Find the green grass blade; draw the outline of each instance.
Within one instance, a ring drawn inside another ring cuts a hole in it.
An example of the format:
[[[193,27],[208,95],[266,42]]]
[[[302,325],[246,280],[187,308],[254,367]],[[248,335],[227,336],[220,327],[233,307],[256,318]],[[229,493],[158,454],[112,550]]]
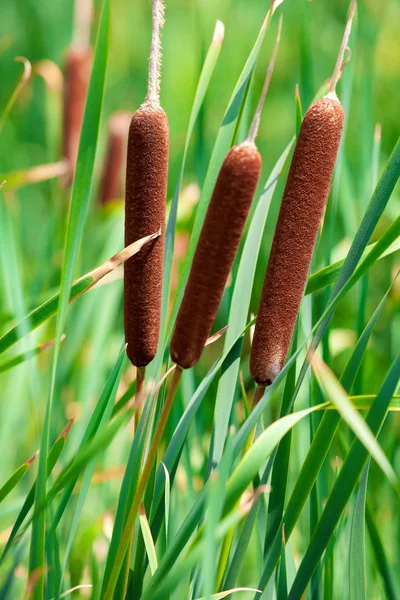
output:
[[[311,275],[308,280],[305,295],[312,294],[336,282],[338,276],[344,263],[344,259],[331,264]],[[388,238],[383,242],[378,254],[376,254],[376,260],[380,260],[397,252],[400,250],[400,240],[398,239],[388,245]],[[368,245],[363,255],[365,259],[376,246],[377,242]],[[386,250],[382,251],[382,246],[386,246]],[[398,226],[394,224],[395,229]]]
[[[341,416],[382,470],[395,490],[398,491],[400,487],[398,478],[393,468],[387,458],[380,445],[361,416],[351,404],[345,391],[332,372],[323,362],[315,357],[312,362],[312,368],[326,395],[336,407]],[[388,403],[387,410],[389,407],[390,399]]]
[[[313,573],[316,566],[322,555],[346,505],[368,458],[368,454],[361,442],[356,439],[353,443],[325,507],[310,543],[304,556],[289,594],[289,600],[299,598],[304,591]],[[400,354],[392,364],[378,395],[376,400],[368,414],[366,421],[374,435],[378,435],[384,421],[390,400],[395,392],[400,376]]]
[[[149,562],[150,570],[153,575],[156,570],[158,565],[157,555],[149,524],[146,515],[145,510],[143,504],[139,512],[139,521]]]
[[[0,338],[0,353],[4,352],[20,340],[25,335],[38,327],[57,313],[59,300],[59,294],[57,294],[35,309],[22,321],[12,328]],[[69,301],[71,302],[90,288],[93,282],[93,277],[89,276],[81,279],[72,286]]]
[[[110,419],[115,399],[122,374],[125,357],[125,348],[120,353],[114,367],[111,372],[102,394],[89,423],[81,443],[80,450],[104,428],[106,424]],[[77,530],[80,518],[96,464],[94,459],[86,468],[83,478],[77,501],[70,524],[68,539],[66,545],[59,593],[61,593],[61,589],[68,560],[72,546]],[[64,491],[50,529],[50,533],[54,533],[63,513],[72,494],[78,478],[79,474],[70,482],[68,486]]]
[[[283,540],[278,578],[277,593],[277,600],[287,600],[288,589],[287,582],[286,559],[285,551],[284,534],[284,529],[282,533]]]
[[[379,532],[378,527],[375,522],[373,514],[367,504],[366,515],[366,521],[370,538],[374,551],[374,555],[384,584],[385,590],[388,600],[398,600],[399,596],[399,593],[396,586],[395,578],[388,560],[386,554],[385,548],[382,542]]]
[[[216,575],[218,559],[218,547],[216,546],[214,536],[216,528],[221,518],[225,494],[225,489],[230,472],[232,463],[232,445],[233,435],[229,434],[225,451],[218,470],[212,475],[210,484],[207,495],[206,507],[207,515],[204,527],[204,552],[202,564],[202,574],[203,592],[207,600],[210,599],[215,589]]]
[[[270,205],[276,187],[277,181],[293,144],[293,139],[279,158],[268,179],[253,215],[241,256],[232,297],[228,323],[228,328],[225,338],[224,347],[225,351],[239,335],[245,326],[249,309],[257,261]],[[240,354],[222,371],[219,381],[215,409],[212,455],[212,465],[216,466],[221,458],[236,388],[240,364]]]
[[[3,128],[6,121],[20,93],[30,79],[32,71],[32,67],[30,62],[26,58],[22,57],[17,57],[15,60],[23,63],[24,70],[22,75],[5,108],[0,118],[0,133]]]
[[[349,580],[350,582],[349,595],[350,600],[366,600],[366,567],[365,544],[365,520],[366,500],[367,486],[369,467],[369,460],[363,473],[354,509],[351,528],[349,559]]]
[[[32,457],[23,463],[11,476],[3,485],[0,489],[0,504],[16,486],[21,480],[27,472],[33,463],[36,458],[37,454],[36,452]]]
[[[23,353],[17,355],[5,361],[0,362],[0,373],[5,372],[40,354],[54,345],[54,341],[52,339],[51,341],[42,343],[34,348],[27,350]]]
[[[46,469],[51,427],[53,400],[61,338],[64,328],[76,261],[83,233],[84,225],[89,204],[104,91],[109,42],[110,24],[110,0],[104,0],[100,21],[92,70],[90,79],[78,153],[77,164],[73,185],[66,237],[56,332],[56,339],[49,396],[44,420],[37,482],[35,494],[35,508],[45,505],[47,473]],[[45,544],[46,510],[37,511],[33,520],[29,567],[30,576],[45,569]],[[34,600],[42,598],[44,590],[44,575],[39,575],[33,596]]]
[[[315,482],[322,465],[331,445],[340,422],[340,414],[327,412],[322,419],[307,455],[287,504],[283,519],[287,540],[289,538]],[[357,375],[363,357],[375,325],[390,292],[391,286],[378,306],[357,343],[349,360],[343,372],[340,380],[345,389],[351,390]],[[263,590],[268,583],[279,558],[281,545],[281,538],[279,528],[277,528],[275,539],[271,548],[266,548],[268,556],[259,586]]]
[[[125,350],[123,349],[120,353],[111,371],[98,401],[87,426],[77,451],[76,456],[85,451],[91,442],[109,419],[111,414],[115,398],[122,373],[125,357]],[[53,534],[59,523],[68,503],[81,472],[77,471],[75,476],[69,482],[58,504],[50,529]],[[83,499],[85,494],[81,491]]]
[[[10,549],[22,524],[34,503],[35,489],[36,482],[31,488],[14,524],[0,559],[0,565],[2,564]],[[48,475],[50,475],[64,448],[74,420],[71,419],[61,433],[50,450],[47,461],[47,469]]]

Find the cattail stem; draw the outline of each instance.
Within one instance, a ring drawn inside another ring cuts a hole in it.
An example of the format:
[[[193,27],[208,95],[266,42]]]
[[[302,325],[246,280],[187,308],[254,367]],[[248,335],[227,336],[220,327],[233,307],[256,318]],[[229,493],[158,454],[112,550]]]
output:
[[[145,374],[146,368],[144,367],[138,367],[137,369],[136,384],[136,399],[139,399],[141,395],[142,395],[144,391],[145,381]]]
[[[152,7],[152,36],[149,62],[148,83],[148,91],[145,102],[146,103],[159,106],[160,92],[160,83],[161,61],[162,56],[161,49],[161,29],[164,24],[164,11],[165,9],[163,0],[153,0]]]
[[[344,34],[338,55],[337,60],[330,84],[329,92],[333,93],[336,89],[337,84],[341,74],[344,57],[346,49],[347,48],[352,26],[353,18],[355,13],[356,5],[356,0],[351,0],[348,18]]]
[[[126,521],[124,532],[121,541],[120,549],[116,558],[119,563],[125,559],[126,553],[131,546],[132,542],[131,532],[134,531],[133,525],[138,515],[143,496],[153,467],[155,463],[160,442],[166,426],[180,381],[182,370],[177,366],[174,372],[172,381],[153,437],[150,446],[130,512]],[[105,595],[105,598],[111,598],[113,591],[107,587]]]
[[[266,387],[265,385],[258,385],[255,392],[253,400],[253,408],[257,405],[262,398],[264,394]]]
[[[277,35],[269,65],[267,71],[265,80],[262,91],[253,121],[249,133],[247,140],[250,142],[254,143],[257,136],[261,118],[262,111],[269,88],[275,64],[280,43],[283,17],[281,14],[279,21]]]

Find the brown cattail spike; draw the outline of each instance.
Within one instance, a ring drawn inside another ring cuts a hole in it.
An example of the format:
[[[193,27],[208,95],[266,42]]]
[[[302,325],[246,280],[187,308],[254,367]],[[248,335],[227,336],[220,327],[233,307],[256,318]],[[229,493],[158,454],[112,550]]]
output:
[[[126,183],[125,222],[125,246],[161,228],[161,236],[143,249],[140,254],[125,263],[124,280],[124,297],[125,337],[127,344],[127,354],[133,364],[138,367],[145,367],[156,355],[159,335],[162,291],[164,236],[165,213],[168,169],[169,133],[167,116],[161,107],[152,107],[144,105],[133,115],[129,131]]]
[[[111,201],[122,197],[123,189],[123,166],[126,162],[127,139],[131,117],[128,112],[121,111],[113,114],[109,120],[107,149],[103,169],[103,174],[100,192],[100,202],[104,205]]]
[[[191,368],[199,359],[214,321],[236,253],[258,182],[261,166],[261,156],[253,143],[246,141],[230,150],[222,166],[210,203],[196,250],[190,274],[178,315],[171,343],[171,358],[182,368]]]
[[[291,165],[275,232],[261,298],[256,324],[251,354],[250,366],[252,378],[260,385],[269,385],[274,381],[284,364],[289,348],[305,286],[316,240],[330,190],[330,184],[342,134],[344,115],[342,107],[335,94],[330,93],[310,107],[303,120]]]
[[[156,355],[159,336],[162,294],[163,263],[164,257],[164,236],[168,167],[169,141],[168,119],[159,102],[159,85],[161,61],[160,29],[163,23],[164,6],[162,0],[153,0],[153,31],[150,56],[148,90],[145,102],[133,115],[129,131],[126,180],[125,223],[125,246],[161,228],[161,236],[145,248],[141,256],[125,262],[124,279],[124,309],[125,337],[127,344],[127,355],[136,367],[145,367]]]
[[[63,155],[68,161],[70,170],[67,182],[71,182],[74,174],[79,144],[82,123],[91,68],[92,60],[92,51],[90,47],[86,46],[85,47],[72,45],[68,50],[65,62],[64,116],[63,131]]]
[[[351,0],[348,19],[331,82],[330,92],[320,100],[312,104],[304,117],[292,161],[277,223],[261,297],[250,358],[250,368],[253,379],[261,386],[271,385],[283,367],[289,348],[306,283],[316,240],[329,195],[331,181],[343,130],[344,116],[343,109],[334,91],[341,71],[356,6],[356,0]]]

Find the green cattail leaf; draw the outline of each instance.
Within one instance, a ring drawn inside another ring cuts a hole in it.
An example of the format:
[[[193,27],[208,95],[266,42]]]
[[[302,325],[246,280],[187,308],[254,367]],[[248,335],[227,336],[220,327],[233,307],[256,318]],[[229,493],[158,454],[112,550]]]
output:
[[[43,343],[39,345],[35,348],[28,350],[21,354],[17,355],[12,358],[2,362],[0,362],[0,373],[7,371],[19,365],[33,357],[38,355],[50,348],[54,345],[54,341],[53,340]]]
[[[0,353],[5,351],[20,340],[23,336],[32,331],[56,314],[58,309],[59,295],[58,293],[35,309],[22,321],[12,328],[0,338]],[[69,302],[71,302],[90,288],[93,281],[93,276],[85,276],[72,285]]]
[[[286,538],[289,538],[311,491],[334,438],[340,422],[340,415],[336,411],[325,413],[317,430],[293,490],[287,503],[282,521],[285,525]],[[390,292],[391,286],[379,304],[368,323],[362,335],[358,341],[344,370],[340,380],[343,386],[348,390],[352,388],[369,341],[376,323]],[[281,544],[281,531],[277,528],[275,539],[267,550],[267,559],[259,585],[260,589],[264,589],[268,583],[279,559]]]
[[[278,179],[293,144],[293,139],[279,158],[270,175],[255,209],[245,241],[236,277],[230,309],[227,332],[225,337],[224,350],[227,350],[245,327],[249,309],[256,267],[270,204],[276,187]],[[222,372],[219,380],[215,410],[212,455],[212,465],[216,465],[220,460],[224,445],[238,378],[240,363],[240,347],[237,354],[226,369]]]
[[[17,518],[15,522],[0,559],[0,565],[2,564],[20,528],[31,508],[33,506],[36,482],[34,483],[30,490]],[[52,472],[55,465],[59,458],[68,438],[69,433],[73,423],[73,420],[71,419],[59,436],[50,450],[47,461],[47,467],[48,477]]]
[[[374,250],[373,262],[380,260],[395,253],[400,250],[400,225],[397,219],[381,238],[378,247],[378,242],[372,244],[367,247],[363,255],[364,261]],[[311,275],[308,280],[305,294],[311,294],[322,289],[335,282],[343,266],[345,258],[332,264]]]
[[[366,600],[366,566],[365,543],[365,521],[366,499],[368,475],[370,461],[368,461],[363,473],[353,513],[351,529],[349,557],[349,578],[350,582],[349,593],[350,600]]]
[[[104,0],[97,38],[92,71],[90,79],[78,153],[77,164],[73,185],[69,216],[66,235],[65,246],[56,331],[56,339],[49,396],[43,426],[35,500],[36,513],[33,520],[29,567],[29,575],[43,571],[45,566],[46,510],[36,510],[45,505],[47,475],[46,471],[53,407],[53,400],[61,338],[64,328],[76,261],[82,238],[84,225],[89,204],[102,106],[108,55],[110,24],[110,0]],[[44,576],[40,574],[33,593],[34,600],[42,599],[44,588]]]
[[[368,452],[357,438],[351,446],[350,451],[342,467],[332,491],[301,563],[294,582],[289,594],[289,600],[293,600],[301,596],[307,585],[317,564],[321,557],[338,522],[354,488],[368,459]],[[400,379],[400,354],[394,361],[384,381],[379,393],[368,414],[366,422],[375,437],[377,437],[385,419],[388,406]]]
[[[149,560],[149,564],[151,573],[154,574],[158,566],[157,554],[156,551],[149,524],[143,506],[139,513],[139,521],[143,537],[147,555]]]
[[[223,458],[218,469],[211,476],[208,491],[206,505],[207,516],[204,527],[204,537],[205,541],[202,565],[202,573],[203,593],[207,599],[211,598],[213,591],[215,590],[218,553],[214,538],[215,530],[221,518],[224,502],[226,485],[232,465],[233,433],[231,432],[227,440]]]
[[[111,418],[113,406],[122,374],[125,357],[125,350],[123,349],[120,353],[107,381],[100,398],[92,415],[77,453],[86,447],[89,443],[105,426]],[[64,556],[63,566],[60,583],[60,593],[73,542],[78,528],[80,518],[89,488],[96,464],[96,460],[94,458],[87,466],[84,473],[76,505],[70,522],[69,533]],[[71,497],[79,476],[79,472],[72,480],[64,490],[51,525],[49,535],[55,535],[56,528],[64,512]]]
[[[36,457],[37,453],[27,461],[22,464],[11,476],[3,485],[0,489],[0,504],[16,486],[20,481],[29,469]]]
[[[395,490],[400,494],[400,483],[396,474],[378,442],[363,419],[351,404],[345,391],[332,372],[321,359],[314,357],[312,363],[312,367],[315,375],[329,400],[333,403],[343,419],[368,451],[383,471]],[[389,399],[386,411],[390,404],[391,399]]]

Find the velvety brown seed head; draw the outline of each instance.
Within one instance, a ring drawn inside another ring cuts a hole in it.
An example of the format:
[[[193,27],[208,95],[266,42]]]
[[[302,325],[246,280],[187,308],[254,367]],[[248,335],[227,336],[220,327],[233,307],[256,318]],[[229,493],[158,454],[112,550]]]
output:
[[[78,151],[82,123],[91,68],[92,60],[92,51],[90,47],[81,47],[71,46],[68,51],[65,62],[64,116],[63,119],[63,156],[68,160],[70,167],[68,182],[72,180],[75,168]]]
[[[329,94],[310,107],[303,120],[293,157],[283,197],[268,264],[256,323],[250,361],[250,368],[253,379],[260,385],[268,385],[273,382],[283,367],[289,348],[306,283],[315,244],[329,194],[331,181],[343,129],[344,115],[342,107],[335,94]]]
[[[126,180],[125,221],[125,246],[145,236],[155,232],[161,227],[161,236],[144,247],[138,254],[127,261],[124,268],[124,308],[125,338],[127,345],[127,356],[136,367],[145,367],[156,355],[159,336],[162,293],[163,261],[165,214],[168,172],[169,132],[167,116],[159,106],[144,105],[133,115],[129,131]]]
[[[190,368],[199,360],[214,321],[238,247],[252,201],[256,190],[261,168],[261,156],[253,143],[245,142],[230,150],[222,165],[210,203],[195,253],[190,274],[178,315],[171,343],[171,356],[173,361],[183,368]]]
[[[100,192],[100,203],[105,204],[117,198],[122,198],[123,183],[122,181],[123,175],[123,168],[126,163],[126,155],[128,134],[131,117],[129,113],[122,111],[113,114],[109,121],[107,149],[103,169],[103,174]]]

